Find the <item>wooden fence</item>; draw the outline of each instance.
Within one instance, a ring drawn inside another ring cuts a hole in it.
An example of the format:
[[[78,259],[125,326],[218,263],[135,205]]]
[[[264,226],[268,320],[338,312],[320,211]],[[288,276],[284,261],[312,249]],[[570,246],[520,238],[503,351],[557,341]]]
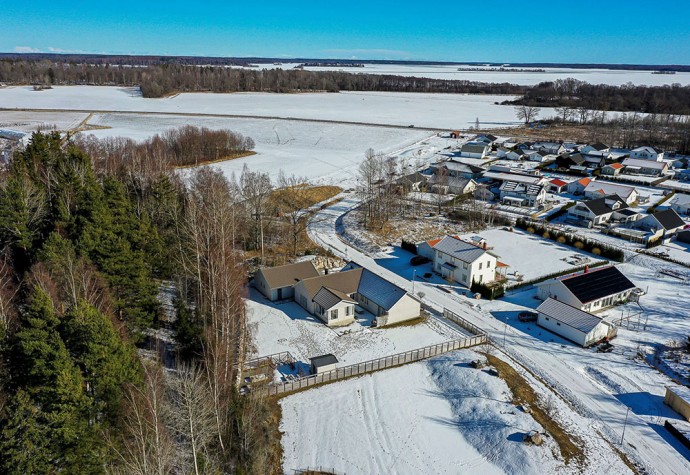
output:
[[[444,308],[443,313],[444,318],[448,319],[462,328],[468,331],[471,335],[478,336],[484,336],[488,338],[485,331],[479,327],[464,319],[457,314],[446,308]]]

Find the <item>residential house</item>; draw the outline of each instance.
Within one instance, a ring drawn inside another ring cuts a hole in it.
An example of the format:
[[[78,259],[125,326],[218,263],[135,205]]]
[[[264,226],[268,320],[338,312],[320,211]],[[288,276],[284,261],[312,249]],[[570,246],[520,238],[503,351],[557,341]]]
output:
[[[635,217],[622,212],[628,208],[628,204],[622,199],[616,195],[611,195],[601,198],[579,202],[574,206],[569,208],[567,213],[569,218],[579,221],[584,221],[596,225],[604,224],[613,220],[615,221],[626,222]]]
[[[566,169],[570,169],[574,167],[586,168],[586,162],[585,158],[582,154],[576,153],[564,153],[556,156],[556,164],[557,168]]]
[[[496,153],[497,157],[502,159],[507,157],[508,154],[512,152],[512,149],[504,147],[498,147]]]
[[[602,143],[597,143],[593,144],[588,144],[583,146],[578,149],[580,153],[591,154],[604,154],[609,152],[610,147]]]
[[[640,229],[653,233],[653,235],[666,236],[671,235],[683,229],[687,224],[678,214],[674,209],[668,209],[663,211],[658,211],[643,218],[635,222],[634,227]]]
[[[449,193],[459,195],[471,193],[476,189],[476,183],[474,180],[462,177],[447,176],[439,175],[434,175],[428,179],[428,183],[430,190],[435,193],[442,194],[447,194]]]
[[[620,197],[629,205],[639,200],[639,194],[635,187],[602,181],[592,181],[584,188],[584,197],[590,199],[595,199],[614,194]]]
[[[537,309],[538,314],[537,321],[538,325],[554,333],[583,347],[587,347],[606,339],[612,339],[617,333],[616,326],[590,313],[558,300],[548,297]]]
[[[527,160],[529,157],[525,150],[516,149],[511,151],[510,151],[506,154],[505,158],[511,160],[519,161],[522,160]]]
[[[434,247],[434,270],[450,281],[459,283],[470,288],[473,282],[488,284],[496,279],[496,271],[497,257],[487,250],[486,244],[481,247],[470,243],[453,236],[444,236]]]
[[[436,163],[431,168],[434,175],[446,175],[450,177],[457,177],[471,179],[476,179],[480,178],[485,170],[484,168],[452,160],[447,160],[447,161]]]
[[[554,299],[587,312],[597,312],[628,300],[637,287],[614,265],[591,270],[587,269],[582,273],[555,278],[536,284],[538,298],[545,301],[549,298]]]
[[[546,151],[540,150],[530,150],[524,152],[524,159],[531,161],[540,163],[546,160],[550,159],[555,158],[555,156]]]
[[[641,159],[646,160],[659,161],[663,160],[664,156],[664,152],[662,150],[655,147],[647,146],[636,148],[630,151],[630,158],[635,159]]]
[[[560,179],[553,179],[549,181],[548,190],[549,192],[553,193],[558,194],[564,191],[567,187],[568,183]]]
[[[621,163],[614,163],[607,165],[603,166],[601,171],[602,175],[613,176],[618,176],[621,172],[625,166]]]
[[[425,189],[428,177],[418,172],[416,172],[411,174],[400,177],[395,182],[396,187],[403,193],[414,192],[420,192]]]
[[[493,188],[486,184],[482,184],[477,186],[473,194],[474,198],[484,201],[488,202],[492,202],[496,200],[500,194],[498,188]]]
[[[562,143],[556,142],[536,142],[532,145],[532,149],[535,150],[547,152],[548,154],[555,155],[559,155],[565,152],[565,148]]]
[[[690,216],[690,195],[686,194],[676,193],[670,202],[671,209],[675,210],[679,215],[686,216]]]
[[[568,183],[567,188],[567,192],[576,195],[583,195],[585,188],[589,185],[592,180],[586,177],[575,181]]]
[[[523,150],[523,151],[532,149],[532,143],[530,142],[521,142],[517,144],[516,144],[515,148],[518,150]]]
[[[537,207],[543,204],[546,198],[546,189],[543,184],[527,183],[507,180],[502,183],[499,189],[500,193],[500,198],[503,203],[514,206]]]
[[[624,173],[634,175],[659,176],[666,174],[668,171],[668,163],[661,161],[657,161],[640,159],[628,158],[623,161],[622,163],[624,167]]]
[[[302,262],[269,268],[263,268],[258,270],[254,277],[254,284],[257,289],[271,301],[277,301],[285,299],[292,299],[294,296],[294,287],[297,282],[304,279],[316,277],[321,275],[310,260]]]
[[[601,155],[591,154],[581,154],[585,161],[583,165],[587,168],[595,169],[602,168],[606,163],[606,157]]]
[[[427,258],[433,262],[435,254],[434,248],[436,244],[441,241],[442,238],[431,239],[433,240],[423,241],[415,244],[416,250],[417,255],[422,256]]]
[[[475,137],[474,142],[482,142],[487,144],[490,145],[494,144],[498,139],[499,138],[491,134],[480,134]]]
[[[460,157],[469,158],[479,158],[483,159],[490,153],[491,148],[488,144],[482,143],[474,143],[470,142],[463,145],[460,150]]]

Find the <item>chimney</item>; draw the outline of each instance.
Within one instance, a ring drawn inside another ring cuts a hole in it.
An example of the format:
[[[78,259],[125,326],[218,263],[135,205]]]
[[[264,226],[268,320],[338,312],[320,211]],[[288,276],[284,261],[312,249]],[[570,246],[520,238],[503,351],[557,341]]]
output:
[[[584,273],[588,273],[589,271],[589,267],[587,264],[584,269]]]
[[[487,250],[488,246],[486,240],[483,244],[483,249],[486,250]]]

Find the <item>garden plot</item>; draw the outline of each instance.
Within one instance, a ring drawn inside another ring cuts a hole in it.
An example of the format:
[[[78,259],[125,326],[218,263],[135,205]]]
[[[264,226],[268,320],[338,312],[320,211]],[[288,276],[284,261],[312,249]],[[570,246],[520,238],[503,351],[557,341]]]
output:
[[[336,329],[330,328],[310,314],[296,303],[291,301],[276,304],[267,300],[253,289],[247,303],[249,325],[254,341],[254,356],[263,356],[288,351],[299,361],[308,362],[310,357],[331,353],[337,357],[341,366],[367,361],[373,359],[439,343],[464,336],[459,330],[431,317],[427,321],[416,325],[377,329],[364,326],[365,315],[361,317],[362,323]]]
[[[483,358],[473,351],[457,351],[443,356],[302,392],[282,399],[283,469],[287,474],[293,470],[320,466],[348,474],[469,473],[493,474],[596,473],[605,467],[611,473],[630,473],[614,453],[598,440],[585,436],[582,448],[588,459],[584,466],[564,465],[554,440],[546,436],[544,445],[538,447],[522,443],[524,433],[543,429],[531,416],[512,404],[512,394],[505,382],[487,371],[470,368],[469,361]],[[558,415],[569,421],[568,431],[586,435],[588,429],[566,405],[556,401]],[[538,394],[546,394],[546,390],[528,378]]]
[[[460,237],[468,238],[474,235],[479,235],[486,240],[490,249],[499,256],[500,261],[509,265],[508,274],[509,282],[516,280],[515,272],[519,273],[525,281],[529,281],[597,262],[602,261],[599,258],[547,239],[518,230],[512,232],[501,229],[492,229],[472,234],[465,235]]]

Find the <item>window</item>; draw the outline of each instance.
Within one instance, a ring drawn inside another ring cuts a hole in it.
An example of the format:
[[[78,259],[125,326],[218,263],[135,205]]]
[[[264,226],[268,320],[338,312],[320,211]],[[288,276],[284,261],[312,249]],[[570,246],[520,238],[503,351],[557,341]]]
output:
[[[352,313],[352,307],[348,305],[349,306],[345,307],[345,316],[350,316]]]
[[[481,270],[482,268],[482,264],[480,261],[478,269]]]
[[[463,269],[467,270],[466,269],[468,268],[468,264],[464,262],[463,263]]]
[[[487,265],[486,263],[487,269],[490,269],[490,261],[487,261]]]
[[[549,317],[545,317],[545,320],[550,321],[550,318]]]
[[[561,323],[559,322],[556,323],[558,324],[556,325],[561,326]]]
[[[334,320],[338,318],[338,310],[336,309],[330,311],[330,320]]]

